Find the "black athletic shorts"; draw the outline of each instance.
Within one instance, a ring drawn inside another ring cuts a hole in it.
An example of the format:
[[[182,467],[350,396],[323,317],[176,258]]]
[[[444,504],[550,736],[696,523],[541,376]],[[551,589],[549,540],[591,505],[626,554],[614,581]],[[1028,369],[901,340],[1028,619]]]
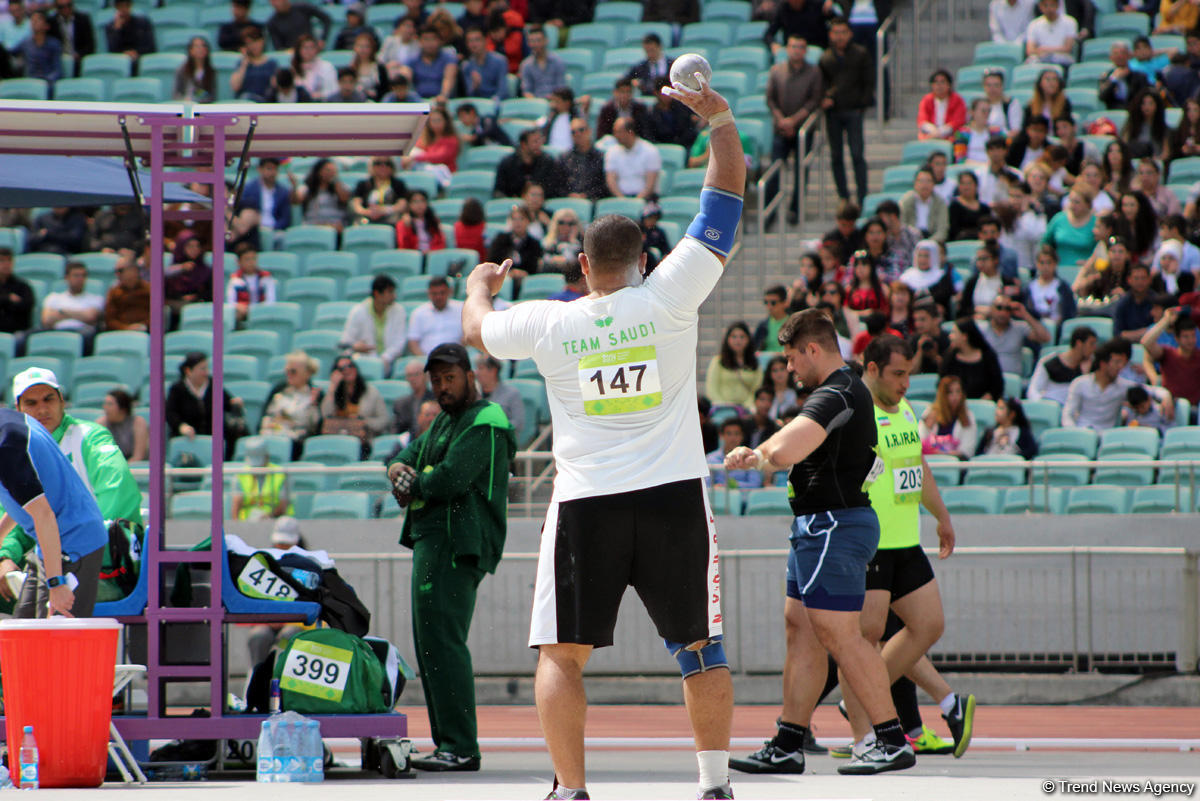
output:
[[[866,591],[885,590],[890,592],[892,601],[899,599],[934,580],[935,576],[929,560],[920,546],[914,546],[906,548],[879,549],[867,567]]]
[[[559,643],[576,643],[602,647],[611,645],[621,599],[628,585],[636,590],[660,635],[668,640],[688,644],[719,635],[722,630],[716,532],[703,480],[691,479],[634,491],[551,503],[542,535],[529,642],[531,647]]]

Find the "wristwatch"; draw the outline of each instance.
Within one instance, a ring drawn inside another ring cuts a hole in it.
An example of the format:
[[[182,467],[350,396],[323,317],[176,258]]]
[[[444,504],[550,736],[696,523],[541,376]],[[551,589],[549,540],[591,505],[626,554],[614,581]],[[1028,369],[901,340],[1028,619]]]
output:
[[[67,584],[67,579],[65,573],[64,575],[49,577],[46,582],[46,583],[49,588],[53,588]]]

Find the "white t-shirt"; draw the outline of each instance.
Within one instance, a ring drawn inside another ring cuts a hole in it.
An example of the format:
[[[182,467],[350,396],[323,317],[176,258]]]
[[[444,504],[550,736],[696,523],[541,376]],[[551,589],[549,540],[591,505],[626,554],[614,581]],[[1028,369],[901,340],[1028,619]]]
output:
[[[661,158],[656,147],[647,141],[639,138],[632,149],[628,149],[618,144],[609,149],[605,155],[604,169],[606,173],[613,172],[617,173],[617,183],[621,193],[633,197],[644,190],[647,173],[661,171]]]
[[[1060,13],[1056,20],[1052,23],[1044,16],[1040,16],[1032,21],[1029,26],[1026,41],[1039,47],[1058,47],[1071,40],[1076,38],[1078,31],[1078,24],[1073,17]],[[1074,57],[1070,54],[1056,53],[1045,57],[1045,61],[1063,64],[1074,64]]]
[[[507,311],[489,313],[483,321],[482,338],[487,351],[500,360],[533,358],[546,384],[554,431],[553,449],[556,461],[555,502],[626,492],[709,475],[696,410],[696,356],[699,308],[723,273],[722,264],[715,254],[697,241],[686,237],[641,285],[596,298],[584,297],[572,302],[534,301],[517,304]]]
[[[428,354],[438,345],[449,342],[461,342],[463,338],[462,319],[462,302],[457,300],[449,300],[445,308],[438,312],[429,301],[413,310],[408,330],[408,339],[417,341],[422,352]]]
[[[44,300],[43,307],[59,311],[81,312],[95,310],[102,313],[105,305],[105,298],[99,295],[84,292],[77,295],[73,295],[66,291],[49,294]],[[54,330],[75,331],[93,331],[97,327],[75,319],[64,319],[54,324]]]
[[[975,285],[971,302],[975,306],[990,306],[1003,287],[1002,278],[999,273],[991,277],[985,275],[981,273],[978,277]]]

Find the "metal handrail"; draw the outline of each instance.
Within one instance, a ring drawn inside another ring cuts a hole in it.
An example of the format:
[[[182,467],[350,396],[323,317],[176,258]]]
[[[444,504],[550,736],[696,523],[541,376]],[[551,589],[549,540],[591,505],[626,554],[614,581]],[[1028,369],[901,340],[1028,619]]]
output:
[[[825,113],[821,108],[807,118],[797,133],[797,149],[796,191],[798,195],[798,216],[803,227],[807,212],[807,169],[824,147],[826,142]],[[786,261],[786,241],[781,228],[780,262],[779,266],[782,270]],[[825,194],[822,190],[819,195],[819,212],[823,218],[826,210],[825,201]],[[808,134],[819,127],[819,135],[813,135],[814,145],[810,152],[807,145]],[[820,161],[821,185],[824,186],[824,161]]]
[[[911,57],[911,68],[908,73],[910,83],[909,90],[915,92],[919,90],[921,67],[926,53],[932,57],[932,62],[935,66],[939,62],[940,44],[938,25],[938,18],[940,3],[929,0],[915,0],[912,5],[912,47],[909,48]],[[920,19],[927,6],[930,10],[931,18],[928,32],[930,36],[930,44],[928,52],[923,49],[921,43],[922,35],[925,31]]]
[[[886,104],[885,97],[888,93],[884,91],[884,85],[885,67],[890,64],[894,53],[894,48],[890,50],[886,47],[888,29],[897,25],[897,15],[893,11],[877,29],[875,42],[876,56],[876,101],[877,123],[881,133],[885,122]],[[891,92],[891,97],[894,103],[895,97],[895,92]]]

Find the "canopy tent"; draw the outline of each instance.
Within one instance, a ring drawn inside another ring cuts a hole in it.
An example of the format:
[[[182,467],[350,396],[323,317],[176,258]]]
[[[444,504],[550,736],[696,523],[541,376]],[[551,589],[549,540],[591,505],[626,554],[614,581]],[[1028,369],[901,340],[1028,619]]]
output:
[[[133,189],[125,166],[121,161],[110,158],[0,154],[0,208],[15,208],[108,205],[134,203]],[[178,186],[168,185],[163,192],[167,203],[208,202],[207,197]],[[150,173],[139,170],[138,175],[141,186],[150,188]]]

